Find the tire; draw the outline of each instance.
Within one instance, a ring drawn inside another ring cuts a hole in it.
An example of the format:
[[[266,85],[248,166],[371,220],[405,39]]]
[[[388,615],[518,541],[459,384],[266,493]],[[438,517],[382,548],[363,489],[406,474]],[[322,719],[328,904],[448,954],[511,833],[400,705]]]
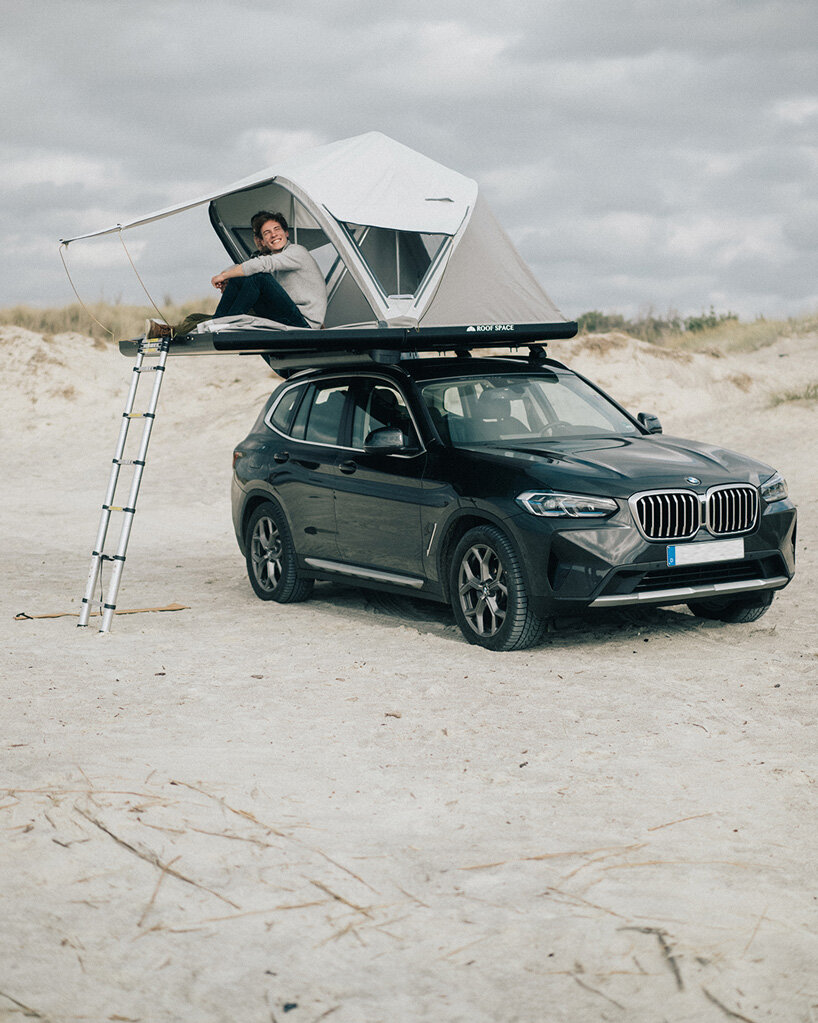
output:
[[[292,603],[305,600],[313,590],[314,579],[299,578],[297,570],[296,551],[283,511],[277,503],[265,502],[255,509],[248,523],[245,535],[246,563],[249,580],[256,595],[263,600],[271,600],[280,603]]]
[[[533,612],[526,589],[519,557],[509,538],[494,525],[474,527],[464,535],[455,548],[450,567],[450,585],[451,603],[457,623],[468,642],[495,651],[508,651],[524,649],[540,641],[547,623]]]
[[[689,602],[687,606],[694,615],[700,618],[738,624],[754,622],[764,615],[771,605],[774,594],[772,590],[768,590],[736,597],[719,597]]]

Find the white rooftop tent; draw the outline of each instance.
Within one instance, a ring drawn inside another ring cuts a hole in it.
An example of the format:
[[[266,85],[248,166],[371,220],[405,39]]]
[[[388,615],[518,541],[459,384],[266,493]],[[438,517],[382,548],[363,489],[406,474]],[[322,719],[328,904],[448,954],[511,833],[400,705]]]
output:
[[[486,332],[529,325],[544,328],[546,336],[570,337],[576,330],[551,302],[492,215],[473,180],[447,168],[380,133],[371,132],[282,158],[276,165],[205,196],[97,232],[62,241],[66,243],[140,226],[207,203],[212,224],[233,260],[246,260],[255,249],[248,221],[261,209],[284,212],[291,226],[291,240],[310,248],[326,278],[329,298],[323,337],[340,328],[425,331],[459,327]],[[238,327],[295,333],[272,322],[255,319],[242,322],[209,321],[199,329],[213,334],[234,333]]]

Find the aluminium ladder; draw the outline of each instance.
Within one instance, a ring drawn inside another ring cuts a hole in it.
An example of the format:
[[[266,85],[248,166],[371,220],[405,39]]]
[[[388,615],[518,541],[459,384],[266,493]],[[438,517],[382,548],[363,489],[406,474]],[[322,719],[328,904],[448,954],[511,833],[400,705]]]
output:
[[[137,353],[106,494],[102,508],[96,542],[91,558],[91,567],[78,621],[78,627],[88,626],[92,608],[98,608],[101,613],[100,632],[107,632],[111,627],[127,549],[136,509],[136,505],[169,349],[170,337],[155,339],[141,339]],[[147,372],[155,373],[148,409],[142,413],[133,411],[141,375]],[[121,469],[123,465],[134,466],[127,505],[116,506],[114,502]],[[143,428],[137,458],[124,459],[130,424],[137,419],[142,420]],[[120,534],[115,554],[109,556],[104,551],[111,515],[115,512],[122,514]],[[106,593],[103,589],[103,567],[105,562],[112,562],[112,567]],[[154,364],[145,364],[146,357],[157,357]],[[94,600],[94,594],[99,586],[100,598]]]

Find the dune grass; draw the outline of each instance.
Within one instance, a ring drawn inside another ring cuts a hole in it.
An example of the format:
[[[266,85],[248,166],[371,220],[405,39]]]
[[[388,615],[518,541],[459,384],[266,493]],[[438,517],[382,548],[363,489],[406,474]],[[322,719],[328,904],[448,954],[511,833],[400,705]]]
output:
[[[716,355],[755,351],[774,343],[778,338],[803,336],[818,330],[818,314],[783,320],[768,320],[761,318],[743,323],[733,314],[716,314],[711,310],[709,314],[683,319],[672,313],[660,317],[650,311],[630,321],[619,315],[594,311],[578,316],[581,335],[621,332],[664,348],[693,352],[709,352]],[[102,342],[113,342],[142,335],[145,318],[157,316],[153,307],[118,303],[96,302],[83,308],[78,302],[60,307],[40,308],[23,304],[0,309],[0,324],[18,326],[48,336],[68,332],[75,332]],[[211,296],[178,303],[167,298],[161,307],[164,319],[177,324],[191,313],[213,311],[215,299]]]
[[[121,339],[141,336],[146,317],[157,318],[157,313],[152,307],[114,303],[96,302],[87,304],[85,309],[78,302],[61,307],[41,308],[25,305],[0,308],[0,324],[20,327],[48,336],[69,332],[75,332],[102,342],[117,342]],[[193,312],[213,311],[214,299],[210,297],[179,303],[169,301],[160,307],[164,318],[173,323],[177,323]]]
[[[818,317],[802,317],[783,320],[768,320],[760,318],[750,322],[728,321],[695,332],[685,331],[671,334],[659,342],[668,347],[694,352],[711,352],[719,354],[731,354],[750,353],[769,346],[783,337],[798,337],[814,332],[818,327]]]
[[[771,395],[769,403],[772,408],[783,404],[797,402],[813,402],[818,401],[818,381],[814,381],[806,384],[800,389],[784,391]]]
[[[772,344],[781,337],[800,337],[818,330],[818,315],[806,316],[781,320],[770,320],[760,317],[750,322],[741,322],[734,313],[716,314],[711,310],[709,314],[683,319],[672,312],[663,317],[650,311],[633,320],[627,320],[620,315],[596,312],[586,313],[579,317],[580,332],[588,335],[617,331],[661,347],[680,351],[709,353],[719,355],[757,351]]]

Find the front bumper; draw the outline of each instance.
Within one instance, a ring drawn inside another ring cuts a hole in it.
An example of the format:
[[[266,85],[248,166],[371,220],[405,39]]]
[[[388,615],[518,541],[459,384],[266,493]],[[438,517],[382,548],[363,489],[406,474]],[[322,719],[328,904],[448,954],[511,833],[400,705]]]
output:
[[[626,512],[589,527],[587,522],[559,520],[558,526],[530,515],[513,517],[513,525],[528,575],[529,590],[535,611],[543,616],[573,612],[589,607],[684,604],[692,600],[779,589],[787,585],[795,571],[796,510],[788,500],[764,507],[756,530],[744,536],[744,555],[742,559],[673,567],[667,565],[667,543],[645,541]],[[689,543],[701,543],[718,539],[703,530]]]
[[[663,589],[638,591],[630,594],[615,593],[599,596],[590,603],[590,607],[613,607],[635,605],[669,605],[713,597],[723,597],[771,589],[780,589],[787,585],[791,577],[784,575],[774,575],[768,578],[758,577],[740,581],[728,581],[703,583],[687,586],[673,586]]]

